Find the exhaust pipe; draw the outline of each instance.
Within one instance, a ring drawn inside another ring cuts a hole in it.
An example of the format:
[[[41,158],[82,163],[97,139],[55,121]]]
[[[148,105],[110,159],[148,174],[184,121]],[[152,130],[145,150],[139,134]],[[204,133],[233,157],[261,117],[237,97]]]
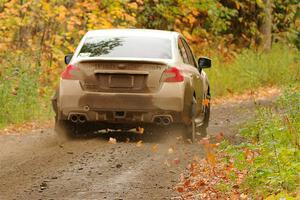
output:
[[[173,119],[171,115],[157,115],[159,116],[155,116],[153,120],[153,122],[157,125],[163,126],[167,126],[171,124],[173,121]]]
[[[154,119],[154,123],[157,125],[162,125],[162,121],[163,121],[161,117],[155,117]]]
[[[83,115],[79,115],[78,120],[80,123],[85,123],[86,121],[86,117]]]
[[[163,117],[162,119],[162,123],[165,127],[166,126],[170,125],[171,121],[172,120],[168,117]]]
[[[76,115],[71,115],[70,120],[72,121],[70,122],[77,123],[78,119],[78,116]]]
[[[83,123],[87,122],[87,116],[85,114],[81,113],[70,113],[68,118],[71,122],[76,123]]]

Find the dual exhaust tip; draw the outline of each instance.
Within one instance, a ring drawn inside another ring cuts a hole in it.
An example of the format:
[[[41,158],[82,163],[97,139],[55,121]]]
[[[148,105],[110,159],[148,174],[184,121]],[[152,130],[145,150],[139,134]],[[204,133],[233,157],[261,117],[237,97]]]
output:
[[[71,114],[69,118],[70,120],[70,121],[74,123],[79,123],[77,122],[81,123],[85,123],[87,120],[85,115],[79,114],[72,114],[72,116]]]
[[[166,126],[170,125],[173,121],[173,118],[169,115],[162,115],[160,116],[155,116],[153,120],[153,122],[157,125],[162,126]],[[72,114],[69,116],[69,120],[74,123],[85,123],[87,121],[87,117],[83,114]]]
[[[162,126],[166,126],[170,125],[173,120],[171,116],[167,115],[168,116],[158,116],[154,117],[154,118],[153,122],[157,125]]]

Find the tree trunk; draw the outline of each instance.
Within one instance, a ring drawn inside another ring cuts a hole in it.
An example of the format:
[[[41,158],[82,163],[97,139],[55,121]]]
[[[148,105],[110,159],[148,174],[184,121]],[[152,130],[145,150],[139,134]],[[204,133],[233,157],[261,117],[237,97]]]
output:
[[[261,20],[260,30],[261,36],[262,34],[260,45],[263,50],[266,51],[270,50],[272,45],[272,0],[263,0],[264,4],[262,22]]]

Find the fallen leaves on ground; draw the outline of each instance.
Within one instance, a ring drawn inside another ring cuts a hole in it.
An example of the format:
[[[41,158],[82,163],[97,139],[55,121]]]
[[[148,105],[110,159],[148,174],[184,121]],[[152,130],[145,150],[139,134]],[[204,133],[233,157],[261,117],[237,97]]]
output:
[[[224,134],[225,133],[222,132],[218,133],[215,137],[217,142],[221,142],[224,138]]]
[[[178,141],[182,141],[183,139],[183,137],[181,136],[177,136],[176,139]]]
[[[269,98],[273,96],[279,96],[277,95],[281,94],[281,90],[279,88],[275,87],[262,87],[255,90],[256,91],[251,90],[246,92],[243,94],[232,94],[228,96],[216,98],[211,101],[211,103],[215,105],[227,103],[238,103],[244,101],[251,100],[256,99],[254,100],[259,100]]]
[[[171,166],[168,160],[165,160],[164,164],[168,167],[170,167]]]
[[[203,145],[206,153],[206,157],[204,158],[194,157],[191,164],[189,164],[185,172],[179,175],[179,182],[175,188],[175,190],[181,195],[172,199],[205,199],[209,200],[220,199],[246,199],[249,197],[241,191],[240,186],[244,179],[247,173],[247,170],[240,170],[233,167],[233,161],[227,162],[221,162],[221,160],[228,156],[224,152],[218,151],[219,143],[210,143],[210,138],[208,137],[199,141],[199,144]],[[223,133],[221,133],[212,138],[219,142],[223,135]],[[248,149],[245,153],[245,156],[249,157],[249,160],[252,159],[251,154]],[[233,175],[236,178],[232,179]]]
[[[52,120],[48,120],[50,121],[43,121],[37,122],[39,121],[33,122],[29,122],[18,124],[13,124],[9,125],[4,128],[0,129],[0,135],[20,135],[26,133],[37,131],[44,132],[45,129],[53,128],[54,124]]]
[[[158,146],[158,144],[155,144],[152,146],[152,150],[153,152],[157,152]]]
[[[175,158],[173,161],[174,164],[177,165],[181,162],[180,161],[178,158]]]
[[[174,150],[171,146],[168,150],[169,155],[170,154],[174,153]]]
[[[187,139],[187,141],[189,144],[193,144],[192,140],[191,139]]]
[[[138,147],[142,147],[143,145],[143,144],[142,140],[141,140],[137,142],[136,145]]]
[[[114,138],[110,137],[108,143],[112,144],[116,144],[117,142],[118,141]]]

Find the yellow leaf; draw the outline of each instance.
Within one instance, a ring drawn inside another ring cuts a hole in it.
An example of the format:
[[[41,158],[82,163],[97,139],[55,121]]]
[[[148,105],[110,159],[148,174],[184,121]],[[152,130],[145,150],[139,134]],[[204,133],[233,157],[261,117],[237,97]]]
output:
[[[108,142],[111,144],[116,144],[117,142],[118,141],[114,138],[110,137]]]
[[[207,157],[208,163],[214,167],[216,164],[216,158],[214,153],[210,151],[207,152]]]
[[[190,15],[186,18],[188,18],[190,24],[195,24],[193,23],[197,21],[195,17],[191,15]]]
[[[202,104],[204,106],[209,106],[209,104],[210,100],[208,99],[203,99]]]
[[[192,40],[193,39],[191,34],[189,32],[185,31],[183,31],[183,35],[189,40]]]
[[[144,132],[144,128],[140,127],[136,128],[136,130],[139,134],[143,134]]]
[[[143,143],[141,139],[140,142],[139,140],[136,144],[137,147],[142,147]]]
[[[240,3],[239,2],[235,2],[237,10],[241,9],[240,8]]]
[[[260,8],[264,7],[264,4],[262,0],[256,0],[256,4],[260,7],[262,7]]]
[[[198,16],[199,15],[199,11],[195,10],[193,10],[192,13],[194,16]]]
[[[173,148],[169,148],[168,151],[169,154],[171,154],[175,151],[174,150]]]
[[[152,147],[152,151],[155,152],[157,151],[158,145],[159,144],[154,144]]]
[[[133,9],[137,9],[138,7],[137,3],[134,2],[132,3],[127,4],[129,8]]]

